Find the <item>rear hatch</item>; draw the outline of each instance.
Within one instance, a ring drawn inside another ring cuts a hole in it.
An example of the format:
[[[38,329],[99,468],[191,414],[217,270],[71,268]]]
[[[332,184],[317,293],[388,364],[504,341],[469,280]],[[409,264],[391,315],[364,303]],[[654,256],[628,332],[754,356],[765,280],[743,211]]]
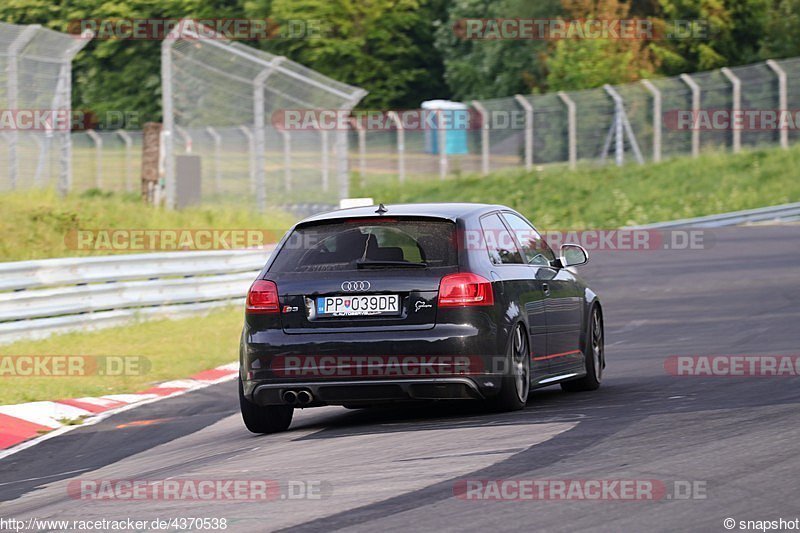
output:
[[[278,253],[266,277],[276,282],[280,299],[282,328],[286,333],[327,332],[422,329],[432,328],[436,322],[438,289],[441,277],[458,270],[455,224],[448,220],[413,217],[376,217],[310,224],[298,226]]]

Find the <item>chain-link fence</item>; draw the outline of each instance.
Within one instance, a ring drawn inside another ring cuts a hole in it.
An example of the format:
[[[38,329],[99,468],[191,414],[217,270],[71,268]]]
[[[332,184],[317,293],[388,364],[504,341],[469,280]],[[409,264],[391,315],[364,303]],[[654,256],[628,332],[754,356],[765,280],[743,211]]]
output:
[[[163,95],[166,195],[168,205],[175,205],[176,185],[175,156],[189,153],[201,156],[203,201],[212,202],[231,200],[264,210],[269,206],[323,203],[336,205],[339,199],[348,195],[349,174],[346,130],[294,130],[280,127],[279,120],[287,110],[340,110],[346,113],[367,93],[361,89],[341,83],[291,61],[223,38],[187,20],[179,24],[162,43],[162,89]]]
[[[139,182],[141,174],[142,132],[126,130],[102,131],[87,130],[72,133],[72,147],[73,189],[79,191],[94,189],[121,192],[132,192],[140,190]]]
[[[176,205],[175,155],[200,156],[202,203],[224,202],[264,209],[273,205],[302,214],[332,205],[349,194],[351,176],[365,184],[410,179],[440,179],[467,173],[484,174],[505,168],[635,161],[644,162],[714,150],[738,151],[744,148],[771,145],[787,146],[800,138],[800,57],[582,91],[516,96],[468,102],[444,112],[440,109],[411,110],[418,118],[409,128],[403,112],[383,113],[389,119],[376,128],[349,113],[365,92],[280,57],[216,36],[206,28],[198,35],[192,21],[184,21],[162,43],[162,72],[164,115],[163,156],[167,204]],[[91,37],[61,34],[44,28],[0,23],[0,105],[4,114],[0,126],[0,190],[55,186],[61,191],[90,189],[138,191],[141,172],[141,131],[71,131],[52,119],[61,112],[70,117],[71,60]],[[286,113],[335,111],[346,118],[344,127],[285,127]],[[36,110],[50,115],[42,127],[21,127],[23,119]],[[467,119],[447,124],[461,112]]]
[[[0,125],[0,190],[56,185],[63,192],[71,188],[71,138],[69,131],[71,120],[71,64],[73,57],[91,40],[92,34],[70,35],[61,33],[35,25],[28,26],[0,23],[0,109],[3,115]]]
[[[348,133],[349,173],[363,185],[409,179],[437,179],[469,173],[481,173],[515,167],[532,168],[540,165],[641,161],[646,162],[711,150],[730,150],[769,145],[788,145],[800,136],[796,113],[800,110],[800,58],[796,58],[581,91],[529,95],[470,102],[467,106],[462,153],[449,153],[436,147],[431,138],[458,134],[452,130],[441,132],[426,126],[426,110],[415,110],[417,127],[401,129],[403,111],[373,130],[367,121],[350,120]],[[333,205],[343,194],[339,184],[336,144],[338,130],[311,130],[283,131],[271,124],[265,126],[263,169],[269,205],[296,206],[303,215],[302,206]],[[257,198],[257,167],[254,128],[249,124],[223,126],[176,126],[175,153],[193,153],[202,155],[203,197],[210,201],[246,201]],[[132,132],[134,157],[127,153],[117,133],[102,133],[102,177],[97,178],[97,146],[88,133],[74,133],[76,186],[129,190],[123,168],[133,169],[134,182],[138,175],[141,134]],[[224,110],[249,114],[252,98],[244,87],[238,95],[220,104]],[[783,110],[790,123],[771,127],[762,117]],[[745,114],[738,132],[731,125],[735,109]],[[750,124],[747,112],[756,112],[756,124]],[[296,109],[309,109],[306,103],[292,102]],[[252,120],[251,116],[237,116],[235,121]],[[217,105],[206,101],[197,108]],[[123,161],[128,157],[132,162],[128,167]]]
[[[415,129],[402,132],[404,166],[397,162],[401,144],[397,131],[361,131],[359,149],[352,155],[364,181],[437,178],[468,172],[485,173],[509,167],[532,167],[550,164],[568,164],[636,161],[643,162],[683,155],[698,155],[704,151],[723,150],[739,151],[743,148],[778,144],[785,147],[800,136],[800,57],[743,66],[580,91],[518,96],[469,102],[469,120],[466,127],[466,153],[453,154],[431,148],[424,138],[431,133]]]

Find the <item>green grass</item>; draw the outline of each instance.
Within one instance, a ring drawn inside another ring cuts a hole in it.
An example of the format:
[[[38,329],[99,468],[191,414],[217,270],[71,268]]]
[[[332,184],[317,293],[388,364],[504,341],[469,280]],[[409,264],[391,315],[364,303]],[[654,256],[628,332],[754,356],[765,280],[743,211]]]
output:
[[[84,229],[165,229],[172,230],[195,229],[233,229],[266,230],[278,240],[294,218],[282,212],[271,212],[261,215],[230,205],[222,207],[199,207],[176,211],[144,205],[136,194],[105,193],[94,190],[61,198],[52,190],[32,190],[0,194],[0,235],[0,261],[10,261],[56,257],[96,255],[104,253],[121,253],[112,251],[75,250],[74,231]],[[132,250],[136,252],[145,252],[150,250]]]
[[[628,225],[641,224],[800,201],[800,146],[787,150],[776,148],[748,151],[735,155],[724,153],[706,153],[697,159],[678,158],[656,164],[615,166],[581,166],[573,172],[562,166],[546,167],[542,170],[529,172],[520,169],[498,171],[484,177],[475,175],[444,180],[410,180],[401,185],[394,180],[355,189],[354,196],[370,196],[378,203],[457,201],[505,204],[520,211],[543,229],[613,228]]]
[[[12,344],[0,346],[0,356],[21,355],[135,356],[146,358],[139,367],[148,370],[124,376],[93,375],[84,377],[65,376],[57,377],[0,377],[0,405],[43,400],[51,400],[142,391],[159,382],[187,377],[198,372],[236,361],[238,357],[238,343],[243,321],[242,310],[238,307],[218,310],[202,316],[176,320],[159,320],[89,332],[65,334],[38,341],[22,341]]]

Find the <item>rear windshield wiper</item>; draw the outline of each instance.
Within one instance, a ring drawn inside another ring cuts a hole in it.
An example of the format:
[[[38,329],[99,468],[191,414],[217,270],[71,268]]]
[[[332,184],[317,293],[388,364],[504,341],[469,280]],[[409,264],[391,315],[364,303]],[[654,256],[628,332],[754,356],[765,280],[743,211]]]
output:
[[[420,262],[394,261],[366,260],[359,260],[356,264],[358,269],[383,268],[426,268],[428,263]]]

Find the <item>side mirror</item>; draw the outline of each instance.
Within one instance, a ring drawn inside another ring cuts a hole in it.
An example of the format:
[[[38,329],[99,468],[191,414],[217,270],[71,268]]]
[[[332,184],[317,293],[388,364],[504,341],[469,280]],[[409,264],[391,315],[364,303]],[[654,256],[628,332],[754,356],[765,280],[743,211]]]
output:
[[[582,265],[588,263],[588,253],[582,246],[575,244],[563,244],[560,249],[560,260],[561,264],[564,268],[574,266]]]

